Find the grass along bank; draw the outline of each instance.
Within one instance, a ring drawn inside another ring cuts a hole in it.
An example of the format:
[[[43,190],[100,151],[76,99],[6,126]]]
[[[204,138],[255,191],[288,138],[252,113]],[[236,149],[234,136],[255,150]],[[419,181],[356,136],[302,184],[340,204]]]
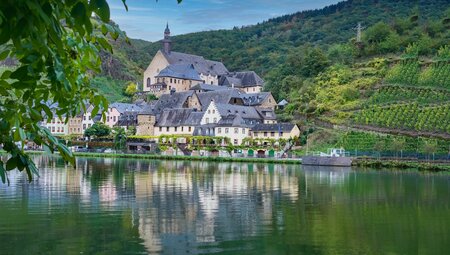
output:
[[[97,157],[120,158],[148,159],[173,160],[181,160],[202,161],[225,162],[242,162],[265,163],[290,164],[301,164],[301,161],[297,159],[287,159],[265,158],[250,158],[228,157],[218,157],[196,156],[172,155],[143,154],[139,154],[111,153],[112,154],[104,153],[74,153],[75,156],[90,157]]]
[[[420,171],[441,172],[446,172],[450,173],[450,165],[441,163],[431,162],[406,161],[395,160],[389,159],[378,159],[362,158],[358,158],[353,160],[352,165],[355,166],[365,168],[370,168],[379,169],[383,168],[400,169],[416,169]]]

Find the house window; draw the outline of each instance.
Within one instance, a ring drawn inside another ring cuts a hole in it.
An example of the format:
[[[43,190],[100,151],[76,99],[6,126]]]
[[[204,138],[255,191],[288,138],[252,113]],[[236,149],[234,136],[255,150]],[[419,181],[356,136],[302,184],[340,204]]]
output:
[[[107,122],[109,122],[110,118],[111,117],[107,116]]]
[[[245,134],[245,128],[242,128],[242,134]]]
[[[169,132],[169,127],[166,127],[166,131]]]
[[[267,137],[268,133],[266,132],[264,132],[264,137]]]
[[[213,85],[213,81],[211,81],[211,85]]]
[[[162,132],[162,127],[159,127],[159,131]]]
[[[234,145],[238,145],[238,139],[234,139]]]
[[[212,113],[211,112],[211,110],[208,110],[208,114]]]
[[[52,127],[52,132],[55,132],[55,127]]]
[[[235,128],[234,130],[235,134],[238,134],[238,128]]]
[[[191,127],[190,125],[188,130],[189,130],[190,133],[191,131]]]
[[[149,78],[147,78],[147,87],[150,87],[151,83],[151,79]]]
[[[177,132],[177,127],[174,127],[174,131]]]
[[[212,113],[215,114],[215,110],[213,108]]]
[[[275,136],[275,132],[271,132],[271,136],[274,137]]]
[[[209,124],[209,118],[206,118],[206,123]]]
[[[113,116],[113,121],[116,122],[116,116]]]
[[[257,137],[258,137],[258,132],[254,132],[254,136]]]
[[[83,130],[87,129],[86,128],[86,124],[83,124]]]
[[[283,136],[283,132],[280,132],[280,136]]]
[[[229,128],[225,128],[225,133],[228,134],[229,132]]]
[[[183,133],[184,128],[182,125],[181,130]]]
[[[221,128],[218,128],[218,132],[220,135],[221,131]]]
[[[217,118],[216,118],[213,119],[215,124],[217,122]]]

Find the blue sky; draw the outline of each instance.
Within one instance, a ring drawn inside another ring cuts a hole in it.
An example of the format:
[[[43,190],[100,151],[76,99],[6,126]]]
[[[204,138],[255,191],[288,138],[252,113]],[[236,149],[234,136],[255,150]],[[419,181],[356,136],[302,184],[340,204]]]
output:
[[[142,0],[127,0],[129,11],[125,11],[121,0],[108,0],[111,11],[111,19],[117,23],[127,34],[131,38],[136,38],[151,41],[156,41],[161,39],[166,22],[169,22],[172,35],[176,35],[207,30],[228,29],[238,26],[255,24],[271,18],[303,10],[314,9],[318,9],[331,4],[339,2],[339,0],[183,0],[182,4],[177,4],[177,0]]]

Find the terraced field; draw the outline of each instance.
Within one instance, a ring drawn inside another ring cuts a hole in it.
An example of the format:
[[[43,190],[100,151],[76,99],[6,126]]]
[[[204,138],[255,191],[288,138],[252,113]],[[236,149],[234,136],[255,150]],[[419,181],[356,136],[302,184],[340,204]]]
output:
[[[450,61],[446,59],[442,60],[442,57],[428,64],[420,63],[418,59],[409,59],[403,60],[389,70],[385,79],[385,85],[378,87],[364,103],[362,109],[355,110],[349,120],[351,124],[377,127],[395,130],[404,130],[422,132],[427,132],[445,134],[450,134]]]

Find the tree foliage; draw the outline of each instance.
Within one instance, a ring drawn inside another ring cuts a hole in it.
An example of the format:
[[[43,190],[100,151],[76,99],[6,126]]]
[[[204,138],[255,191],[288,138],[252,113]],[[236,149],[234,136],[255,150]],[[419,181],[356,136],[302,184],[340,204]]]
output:
[[[37,172],[36,166],[22,148],[25,141],[33,142],[51,152],[58,150],[65,160],[75,165],[73,154],[48,131],[39,124],[45,118],[51,120],[55,114],[64,119],[78,114],[85,106],[84,101],[88,100],[95,106],[93,115],[107,107],[107,102],[103,96],[99,94],[89,86],[90,73],[99,72],[100,62],[98,55],[100,49],[113,50],[105,37],[108,35],[117,39],[121,32],[108,24],[110,13],[106,0],[76,0],[68,1],[46,0],[6,0],[0,2],[0,60],[7,58],[12,59],[15,64],[11,69],[2,72],[0,78],[0,142],[11,157],[5,163],[0,161],[0,173],[4,182],[7,178],[5,172],[16,168],[20,171],[25,170],[30,181]],[[94,29],[99,29],[103,33],[94,33]]]
[[[84,135],[88,137],[103,137],[108,136],[111,132],[111,128],[108,126],[100,122],[96,122],[90,127],[86,129]]]

